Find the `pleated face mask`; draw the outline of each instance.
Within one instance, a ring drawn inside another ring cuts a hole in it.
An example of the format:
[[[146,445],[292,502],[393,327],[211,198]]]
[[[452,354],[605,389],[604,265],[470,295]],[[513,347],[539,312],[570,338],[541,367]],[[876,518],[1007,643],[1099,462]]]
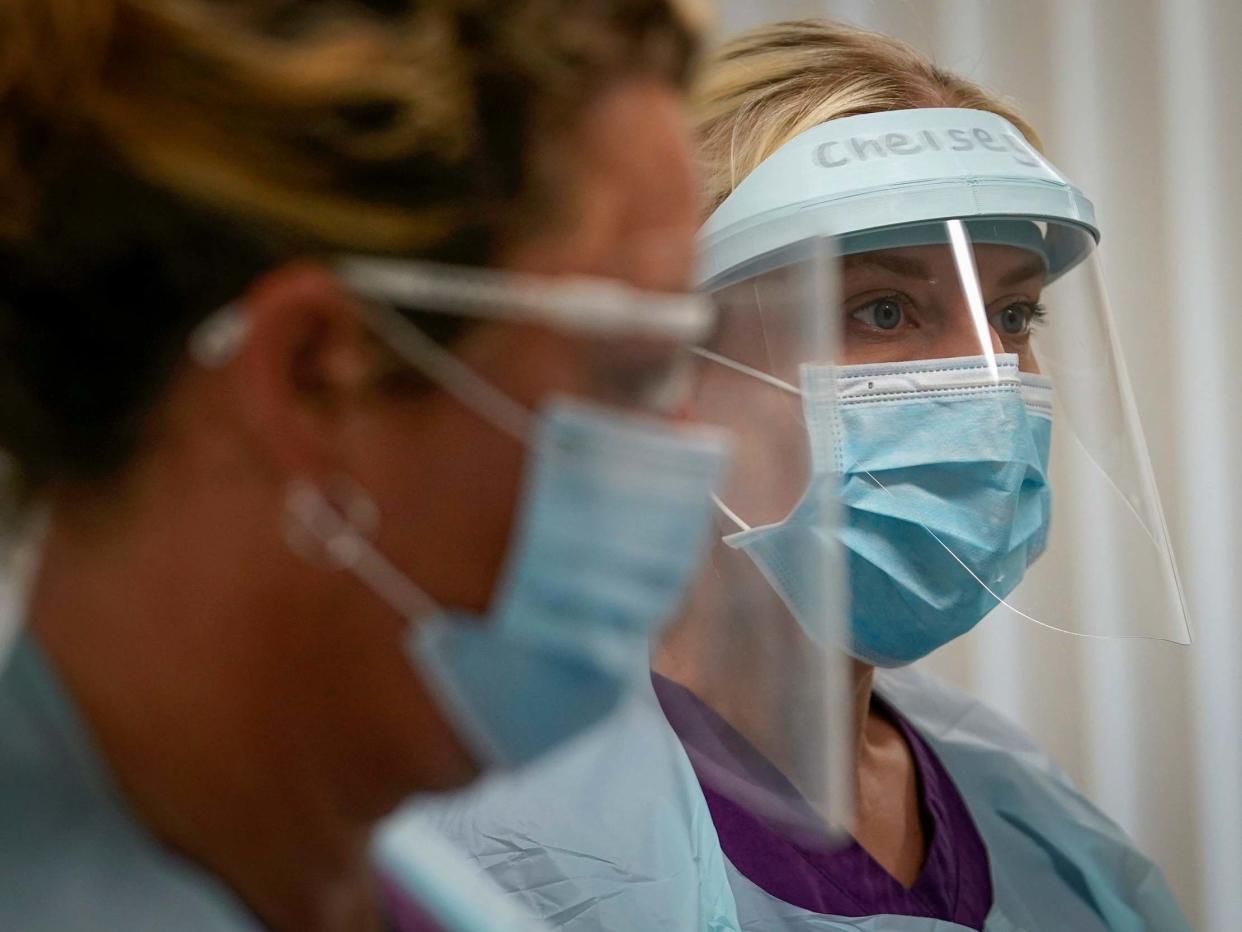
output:
[[[1047,539],[1051,500],[1047,477],[1051,427],[1051,385],[1046,378],[1018,372],[1016,356],[998,354],[994,370],[983,357],[802,369],[802,395],[814,470],[805,496],[784,520],[731,535],[724,540],[748,554],[811,634],[821,627],[812,612],[806,568],[817,566],[800,549],[843,546],[847,549],[851,599],[850,654],[868,663],[888,667],[911,663],[971,629],[1019,583],[1028,565],[1042,553]],[[825,515],[839,493],[843,513],[838,532]]]

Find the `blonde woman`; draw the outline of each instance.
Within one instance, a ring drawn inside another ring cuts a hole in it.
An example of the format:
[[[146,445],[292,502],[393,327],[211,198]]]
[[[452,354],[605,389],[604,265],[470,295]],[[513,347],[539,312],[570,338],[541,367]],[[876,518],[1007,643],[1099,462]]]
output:
[[[711,214],[703,229],[704,281],[712,290],[754,289],[756,315],[766,315],[765,285],[796,273],[817,237],[833,236],[842,261],[838,292],[841,346],[834,365],[805,365],[785,376],[709,348],[710,362],[751,382],[754,395],[798,398],[813,462],[803,497],[780,516],[722,507],[722,545],[758,566],[805,632],[840,645],[853,659],[856,810],[843,845],[810,842],[730,789],[720,770],[816,805],[813,789],[747,729],[747,708],[692,675],[697,656],[677,641],[656,656],[655,694],[677,738],[671,747],[616,728],[521,786],[503,787],[438,819],[499,879],[561,928],[808,930],[1173,930],[1188,926],[1159,871],[1020,731],[984,706],[907,667],[997,611],[993,624],[1013,623],[1015,615],[1078,634],[1186,638],[1186,618],[1113,326],[1093,261],[1100,228],[1089,199],[1048,161],[1032,128],[1006,103],[887,37],[827,22],[795,22],[759,28],[716,52],[699,93],[701,146]],[[1143,591],[1132,618],[1078,617],[1066,593],[1097,583],[1069,561],[1042,562],[1067,548],[1075,523],[1059,517],[1049,469],[1052,452],[1092,499],[1092,520],[1124,545],[1123,584]],[[816,610],[815,577],[830,569],[838,545],[848,558],[849,621],[835,631]],[[775,641],[787,631],[778,611],[753,619]],[[737,671],[734,695],[765,658],[759,648]],[[838,526],[832,516],[836,493],[844,505]],[[718,546],[717,573],[732,572]],[[788,709],[792,728],[805,710]]]
[[[491,766],[524,764],[605,716],[646,663],[648,634],[672,612],[696,565],[725,451],[719,434],[672,420],[645,392],[675,375],[685,346],[712,326],[712,307],[688,293],[698,208],[680,94],[695,43],[693,24],[674,2],[267,2],[261,0],[7,0],[0,16],[0,449],[20,520],[40,527],[37,564],[19,609],[22,632],[0,657],[0,927],[15,930],[495,930],[533,926],[430,834],[372,843],[375,823],[408,794],[457,788]],[[663,543],[620,566],[609,549],[655,533]]]

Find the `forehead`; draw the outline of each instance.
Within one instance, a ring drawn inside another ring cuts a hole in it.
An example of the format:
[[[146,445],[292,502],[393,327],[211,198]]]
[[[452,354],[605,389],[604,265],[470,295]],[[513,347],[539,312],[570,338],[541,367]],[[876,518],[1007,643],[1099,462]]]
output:
[[[967,256],[960,256],[949,244],[902,247],[854,254],[845,257],[843,264],[845,274],[850,277],[876,277],[899,278],[932,283],[959,279],[970,266],[983,282],[1001,285],[1041,283],[1046,274],[1044,259],[1036,253],[1019,247],[994,244],[973,244]]]
[[[585,118],[579,133],[578,159],[587,179],[586,195],[608,219],[606,224],[611,254],[607,272],[653,288],[685,288],[693,270],[698,224],[698,188],[688,123],[681,94],[659,81],[638,79],[621,82],[602,97]]]
[[[697,217],[697,189],[689,128],[682,98],[674,89],[655,81],[634,80],[623,82],[603,96],[585,121],[585,145],[582,152],[584,158],[624,187],[633,222],[664,226],[673,219],[693,224]]]

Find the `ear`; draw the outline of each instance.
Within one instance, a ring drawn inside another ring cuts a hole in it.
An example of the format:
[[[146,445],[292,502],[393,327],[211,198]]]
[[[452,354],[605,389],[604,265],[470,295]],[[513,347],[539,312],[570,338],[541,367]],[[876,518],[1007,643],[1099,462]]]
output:
[[[278,268],[256,280],[239,302],[247,318],[247,335],[234,368],[234,393],[243,425],[256,451],[283,477],[299,476],[322,480],[341,471],[340,436],[349,414],[368,386],[373,350],[356,310],[356,302],[322,266],[298,261]]]

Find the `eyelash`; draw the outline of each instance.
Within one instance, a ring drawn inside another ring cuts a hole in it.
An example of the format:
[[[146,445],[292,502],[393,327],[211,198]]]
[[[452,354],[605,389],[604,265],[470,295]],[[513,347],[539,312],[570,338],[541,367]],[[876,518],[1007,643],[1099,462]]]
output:
[[[872,307],[877,304],[888,301],[899,305],[905,314],[911,312],[916,308],[915,303],[905,294],[898,292],[893,292],[872,297],[852,307],[847,307],[845,312],[846,316],[851,316],[862,310]]]
[[[1025,333],[1027,336],[1041,326],[1047,316],[1046,308],[1042,303],[1018,301],[1003,306],[998,313],[1002,313],[1010,307],[1022,307],[1028,315]]]
[[[901,306],[904,312],[908,312],[913,306],[913,302],[903,294],[894,292],[869,299],[865,302],[847,310],[846,317],[851,316],[859,311],[884,301],[891,301]],[[1032,328],[1043,322],[1047,316],[1046,306],[1042,303],[1032,302],[1016,301],[1006,307],[1018,305],[1024,307],[1029,313]]]

